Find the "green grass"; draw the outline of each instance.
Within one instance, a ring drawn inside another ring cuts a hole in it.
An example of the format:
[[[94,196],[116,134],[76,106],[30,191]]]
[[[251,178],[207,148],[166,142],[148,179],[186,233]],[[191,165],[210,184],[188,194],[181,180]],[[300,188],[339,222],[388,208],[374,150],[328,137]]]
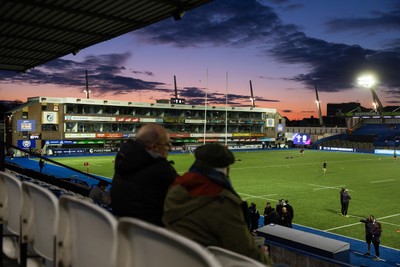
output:
[[[400,249],[400,213],[400,159],[395,160],[391,157],[368,154],[355,154],[306,150],[304,156],[300,156],[297,150],[277,150],[273,151],[245,152],[235,152],[237,160],[231,167],[231,180],[236,191],[247,201],[256,203],[261,215],[267,201],[274,205],[278,200],[283,198],[289,200],[295,211],[294,223],[358,239],[364,240],[364,224],[358,223],[360,219],[372,214],[382,223],[383,230],[382,237],[382,245]],[[114,157],[106,156],[84,158],[60,158],[56,160],[75,168],[86,171],[83,162],[87,160],[90,164],[90,172],[112,178],[113,174],[113,163]],[[195,158],[187,154],[170,155],[169,159],[174,160],[176,169],[181,175],[189,168]],[[339,191],[342,186],[347,187],[352,198],[349,208],[349,218],[340,216],[340,206]],[[323,174],[322,169],[323,160],[328,160],[327,174]],[[294,158],[287,159],[288,155]]]

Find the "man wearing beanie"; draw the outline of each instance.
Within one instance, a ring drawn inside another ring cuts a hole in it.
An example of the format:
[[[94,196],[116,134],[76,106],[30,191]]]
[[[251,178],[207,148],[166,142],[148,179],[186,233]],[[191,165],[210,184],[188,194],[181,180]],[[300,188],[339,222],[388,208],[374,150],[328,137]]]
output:
[[[235,162],[234,155],[224,146],[217,144],[208,144],[198,147],[195,151],[195,161],[187,173],[177,178],[170,188],[165,199],[163,221],[166,227],[187,237],[199,243],[204,246],[218,246],[252,258],[264,263],[268,263],[267,254],[267,249],[263,246],[260,248],[256,245],[247,227],[246,216],[247,218],[247,203],[242,200],[233,189],[229,177],[229,166]]]

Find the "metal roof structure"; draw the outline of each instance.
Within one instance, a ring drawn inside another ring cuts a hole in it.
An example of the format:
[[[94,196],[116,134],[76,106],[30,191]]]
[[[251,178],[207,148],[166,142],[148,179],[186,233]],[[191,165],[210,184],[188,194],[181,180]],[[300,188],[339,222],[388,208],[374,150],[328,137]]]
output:
[[[0,70],[5,70],[22,72],[71,53],[76,54],[82,49],[149,25],[170,17],[181,19],[185,11],[190,10],[212,0],[67,0],[0,0]]]

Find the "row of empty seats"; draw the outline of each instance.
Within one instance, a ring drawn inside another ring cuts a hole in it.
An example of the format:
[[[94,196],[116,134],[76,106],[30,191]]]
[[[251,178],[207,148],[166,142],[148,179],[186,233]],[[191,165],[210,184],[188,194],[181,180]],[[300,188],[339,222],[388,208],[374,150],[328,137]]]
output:
[[[29,181],[22,181],[12,173],[0,172],[0,207],[1,241],[7,240],[3,250],[9,257],[16,256],[21,266],[98,267],[116,267],[189,266],[194,267],[251,266],[260,267],[264,265],[252,259],[218,247],[211,247],[205,248],[194,242],[184,237],[165,229],[134,218],[116,218],[110,212],[95,204],[72,195],[64,194],[59,198],[48,188]],[[17,252],[6,251],[11,236]],[[35,257],[31,258],[33,252]]]

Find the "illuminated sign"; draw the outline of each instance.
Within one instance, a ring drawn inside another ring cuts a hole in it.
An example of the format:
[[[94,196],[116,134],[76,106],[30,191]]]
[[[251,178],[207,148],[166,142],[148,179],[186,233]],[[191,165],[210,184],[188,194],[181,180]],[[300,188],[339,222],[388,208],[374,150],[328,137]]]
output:
[[[293,133],[292,138],[293,144],[300,145],[310,145],[311,143],[310,135],[307,134]]]
[[[17,142],[17,146],[22,149],[27,149],[36,148],[36,142],[33,140],[18,140]]]
[[[26,131],[35,131],[35,120],[17,120],[17,131],[21,132]]]
[[[276,127],[276,131],[279,132],[284,132],[284,125],[282,124],[278,124]]]
[[[185,104],[185,99],[179,98],[171,98],[170,101],[171,104]]]
[[[58,124],[58,113],[56,112],[51,112],[45,111],[43,112],[42,113],[42,124]]]
[[[29,139],[32,140],[37,140],[41,139],[41,134],[37,133],[35,134],[29,134]]]

